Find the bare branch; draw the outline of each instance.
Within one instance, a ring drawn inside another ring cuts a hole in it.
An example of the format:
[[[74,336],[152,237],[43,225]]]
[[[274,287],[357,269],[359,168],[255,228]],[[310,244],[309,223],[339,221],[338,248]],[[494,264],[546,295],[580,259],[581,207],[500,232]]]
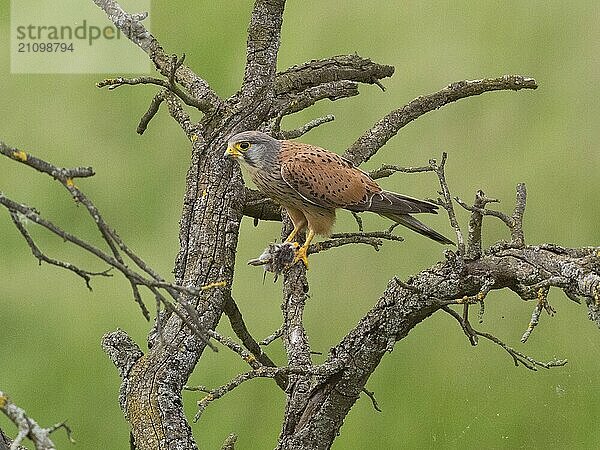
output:
[[[259,342],[260,345],[266,346],[268,345],[277,339],[281,337],[283,332],[282,327],[280,327],[268,336]]]
[[[372,403],[374,409],[378,412],[382,412],[376,399],[373,391],[370,391],[365,388],[363,388],[362,391],[363,392],[369,397]]]
[[[275,78],[278,52],[280,43],[280,36],[285,4],[285,0],[256,0],[253,10],[248,32],[245,73],[242,88],[242,95],[246,97],[252,97],[264,87],[271,83]]]
[[[526,187],[524,183],[519,183],[516,188],[517,197],[514,211],[512,217],[500,211],[486,209],[485,204],[492,202],[497,202],[499,200],[483,198],[473,206],[469,206],[459,198],[455,198],[458,204],[468,211],[484,216],[492,216],[498,218],[504,222],[510,230],[511,236],[511,241],[510,246],[519,248],[525,245],[523,229],[523,216],[526,204]]]
[[[165,98],[168,108],[170,116],[178,123],[188,138],[193,143],[202,138],[199,132],[200,130],[198,125],[192,122],[188,113],[184,110],[180,101],[176,96],[169,92],[165,92]]]
[[[482,242],[481,238],[482,228],[482,223],[483,215],[478,210],[484,209],[487,203],[498,202],[498,200],[486,197],[484,192],[479,189],[476,193],[474,203],[473,205],[474,209],[472,212],[469,222],[469,229],[467,251],[467,257],[471,259],[476,259],[480,257],[482,253]],[[464,202],[457,198],[454,199],[462,206]]]
[[[476,346],[478,343],[477,334],[475,330],[471,326],[468,320],[468,316],[466,317],[461,317],[461,315],[448,306],[443,306],[441,309],[450,315],[457,320],[472,346]],[[468,304],[465,304],[465,311],[468,311]]]
[[[141,22],[147,17],[148,13],[132,14],[126,13],[115,0],[93,0],[107,15],[110,21],[129,39],[147,53],[157,69],[162,75],[169,77],[172,65],[172,57],[164,52],[162,47],[152,34],[147,31]],[[223,102],[211,88],[206,81],[199,77],[184,64],[177,68],[175,78],[191,95],[197,103],[196,107],[207,114],[222,107]]]
[[[138,303],[145,318],[150,320],[150,314],[143,302],[137,286],[141,285],[146,286],[165,306],[170,311],[175,313],[201,339],[211,348],[216,351],[216,347],[208,341],[208,337],[198,315],[183,294],[199,297],[205,290],[224,286],[223,282],[213,282],[199,288],[190,288],[167,282],[123,242],[115,230],[109,227],[96,207],[74,183],[70,175],[88,176],[94,172],[88,168],[62,169],[19,150],[13,149],[2,144],[0,150],[2,154],[29,166],[41,172],[52,176],[60,182],[77,202],[84,205],[106,243],[110,247],[112,255],[105,252],[43,218],[39,213],[32,208],[13,201],[0,193],[0,204],[8,209],[16,226],[28,243],[37,258],[40,254],[48,262],[72,271],[83,277],[87,285],[90,281],[85,277],[93,274],[71,264],[58,261],[44,256],[21,223],[23,217],[45,228],[52,233],[94,255],[123,274],[131,285],[134,299]],[[163,289],[187,311],[189,318],[178,310],[157,290]],[[150,279],[128,267],[121,255],[121,251],[129,257],[140,269],[151,277]]]
[[[435,93],[419,97],[402,107],[389,113],[361,136],[346,150],[344,157],[352,161],[357,165],[367,161],[390,139],[404,126],[428,112],[432,111],[460,99],[492,91],[505,90],[536,89],[538,85],[534,79],[517,75],[506,75],[498,78],[456,82]]]
[[[196,99],[180,89],[171,79],[162,79],[146,76],[140,76],[142,77],[130,78],[121,77],[105,79],[95,84],[99,88],[107,87],[112,90],[125,85],[129,85],[133,86],[137,85],[150,84],[164,88],[175,95],[185,103],[186,105],[194,107],[202,111],[205,106],[203,102]]]
[[[376,84],[381,79],[391,76],[395,70],[393,66],[377,64],[367,58],[363,58],[355,54],[350,55],[340,55],[320,60],[313,60],[303,64],[292,67],[278,74],[275,81],[275,93],[278,95],[301,92],[309,88],[328,83],[344,80],[362,83]]]
[[[221,447],[221,450],[234,450],[235,448],[235,443],[237,442],[238,436],[232,433],[228,435],[228,436]]]
[[[235,333],[242,342],[246,349],[252,353],[252,354],[261,365],[271,367],[275,367],[276,365],[262,349],[250,333],[244,321],[241,313],[234,299],[229,295],[227,295],[224,311],[229,319],[232,328]],[[285,390],[287,383],[287,377],[278,375],[275,380],[281,389]]]
[[[548,368],[564,366],[567,362],[567,360],[560,360],[554,359],[548,362],[541,362],[522,353],[509,346],[493,335],[492,334],[478,331],[472,328],[469,322],[449,307],[445,306],[442,309],[456,319],[469,339],[472,345],[477,345],[476,337],[479,336],[483,337],[498,345],[506,351],[513,359],[516,367],[520,363],[529,370],[536,371],[538,367]]]
[[[440,183],[442,199],[439,203],[447,212],[451,225],[456,232],[458,253],[460,257],[464,257],[465,251],[464,237],[457,219],[455,213],[452,202],[452,198],[450,194],[448,185],[445,178],[445,163],[448,155],[444,152],[442,155],[441,161],[439,164],[433,159],[429,161],[431,167],[437,175]]]
[[[149,107],[146,113],[141,118],[137,128],[136,132],[141,135],[145,132],[150,121],[156,115],[159,110],[160,105],[165,99],[165,89],[156,94],[153,98]]]
[[[430,165],[426,166],[418,167],[403,167],[395,165],[384,164],[380,168],[373,171],[369,172],[369,176],[373,179],[377,179],[391,176],[392,175],[397,172],[408,173],[415,173],[430,172],[435,171]]]
[[[280,375],[293,375],[298,374],[316,376],[316,375],[323,376],[330,375],[340,370],[340,364],[323,364],[318,366],[299,366],[277,367],[260,367],[255,369],[238,375],[229,382],[215,389],[208,391],[208,394],[198,402],[198,410],[194,418],[194,422],[198,421],[206,407],[212,402],[222,397],[236,388],[245,382],[257,378],[274,378]]]
[[[351,213],[357,223],[358,231],[362,233],[364,231],[362,218],[361,218],[359,213],[354,211],[351,211]]]
[[[555,311],[549,304],[547,299],[549,288],[540,287],[538,290],[538,299],[529,324],[527,329],[521,338],[521,342],[524,343],[527,341],[534,329],[539,323],[539,318],[543,309],[550,315],[554,315]]]
[[[71,434],[71,429],[63,422],[47,428],[40,427],[36,421],[27,415],[25,410],[16,405],[4,392],[0,391],[0,409],[7,417],[11,421],[18,427],[18,433],[11,445],[10,449],[14,450],[18,449],[25,438],[31,439],[37,450],[54,450],[55,446],[50,438],[50,434],[60,428],[64,428],[70,441],[74,443]]]
[[[519,183],[516,188],[516,199],[515,208],[512,217],[513,226],[510,228],[512,244],[518,247],[523,247],[525,243],[523,228],[523,217],[526,205],[526,197],[527,199],[526,187],[524,183]]]
[[[209,391],[208,394],[197,403],[198,410],[194,418],[194,422],[197,422],[206,408],[211,402],[220,398],[229,392],[238,387],[243,383],[249,380],[259,377],[273,378],[285,371],[280,368],[265,367],[263,366],[258,368],[241,374],[237,376],[228,383],[218,388]]]
[[[14,160],[24,164],[42,173],[49,175],[65,184],[70,180],[71,184],[75,178],[82,178],[94,176],[95,174],[91,167],[59,168],[24,151],[11,147],[0,141],[0,153]]]
[[[295,95],[284,97],[283,100],[279,101],[273,111],[278,111],[278,116],[281,117],[301,111],[313,105],[320,100],[328,99],[334,101],[344,98],[355,96],[359,94],[357,82],[345,80],[340,80],[321,84],[307,89]]]
[[[377,252],[383,244],[383,240],[397,241],[400,242],[404,241],[404,238],[390,233],[386,231],[381,231],[377,232],[342,233],[331,234],[330,239],[313,244],[309,248],[307,253],[312,254],[317,253],[345,245],[359,243],[373,246]]]
[[[307,133],[311,130],[325,123],[335,120],[334,116],[330,114],[313,120],[301,127],[293,130],[285,131],[281,131],[279,134],[279,138],[284,139],[295,139]]]
[[[43,253],[35,243],[29,232],[23,223],[21,218],[17,212],[9,211],[14,224],[25,240],[30,248],[34,256],[39,260],[40,264],[43,261],[49,264],[72,271],[82,278],[83,278],[89,290],[92,290],[90,283],[92,276],[113,276],[109,272],[110,269],[102,272],[92,272],[84,270],[70,263],[54,259],[47,256]]]
[[[260,192],[256,190],[245,188],[245,198],[243,212],[245,216],[253,217],[255,226],[258,225],[259,220],[274,221],[281,221],[282,219],[280,206]]]
[[[561,360],[556,359],[546,362],[538,361],[518,351],[502,342],[501,340],[488,333],[476,331],[477,335],[485,338],[495,343],[503,348],[513,359],[516,367],[520,363],[532,371],[536,371],[538,367],[549,368],[563,366],[569,362],[565,359]]]

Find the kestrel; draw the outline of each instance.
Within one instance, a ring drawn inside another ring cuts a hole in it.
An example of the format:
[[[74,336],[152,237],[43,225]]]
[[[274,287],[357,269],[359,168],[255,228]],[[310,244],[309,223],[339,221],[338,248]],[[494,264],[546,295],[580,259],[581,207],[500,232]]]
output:
[[[336,209],[341,208],[355,212],[370,211],[390,219],[418,233],[443,244],[452,244],[453,242],[410,215],[417,213],[437,213],[438,206],[432,203],[382,189],[370,176],[339,155],[316,146],[287,140],[278,140],[264,133],[256,131],[246,131],[232,136],[229,140],[225,156],[235,159],[247,169],[253,181],[261,192],[284,207],[292,220],[294,228],[285,241],[293,243],[297,234],[307,226],[308,234],[303,245],[298,249],[294,261],[302,260],[308,268],[307,249],[315,235],[328,235],[335,221]]]

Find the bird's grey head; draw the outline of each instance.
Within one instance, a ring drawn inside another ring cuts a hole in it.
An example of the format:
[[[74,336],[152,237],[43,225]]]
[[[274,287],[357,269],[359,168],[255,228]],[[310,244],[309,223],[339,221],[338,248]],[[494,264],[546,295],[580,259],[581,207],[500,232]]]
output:
[[[281,142],[264,133],[257,131],[246,131],[233,135],[228,141],[228,146],[224,156],[236,159],[241,163],[248,165],[252,168],[263,169],[270,167],[277,162],[277,156],[281,148]]]

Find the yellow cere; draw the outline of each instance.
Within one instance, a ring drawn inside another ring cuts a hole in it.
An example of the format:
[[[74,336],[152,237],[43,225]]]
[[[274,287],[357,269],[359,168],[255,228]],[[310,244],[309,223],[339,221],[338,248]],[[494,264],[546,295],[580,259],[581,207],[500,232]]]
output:
[[[19,150],[15,150],[12,155],[14,158],[23,162],[27,161],[28,157],[27,153],[23,151]]]
[[[0,408],[4,408],[7,402],[8,398],[4,395],[0,395]]]
[[[66,181],[66,185],[69,187],[75,187],[75,186],[74,182],[72,178],[67,178]]]

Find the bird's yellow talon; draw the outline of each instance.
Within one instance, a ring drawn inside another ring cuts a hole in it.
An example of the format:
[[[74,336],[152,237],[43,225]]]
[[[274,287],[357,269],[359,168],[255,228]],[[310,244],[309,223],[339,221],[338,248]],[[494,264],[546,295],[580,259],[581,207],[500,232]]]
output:
[[[298,262],[298,261],[302,261],[307,269],[309,268],[308,261],[307,252],[307,248],[306,246],[302,246],[297,250],[292,264],[294,264]]]

